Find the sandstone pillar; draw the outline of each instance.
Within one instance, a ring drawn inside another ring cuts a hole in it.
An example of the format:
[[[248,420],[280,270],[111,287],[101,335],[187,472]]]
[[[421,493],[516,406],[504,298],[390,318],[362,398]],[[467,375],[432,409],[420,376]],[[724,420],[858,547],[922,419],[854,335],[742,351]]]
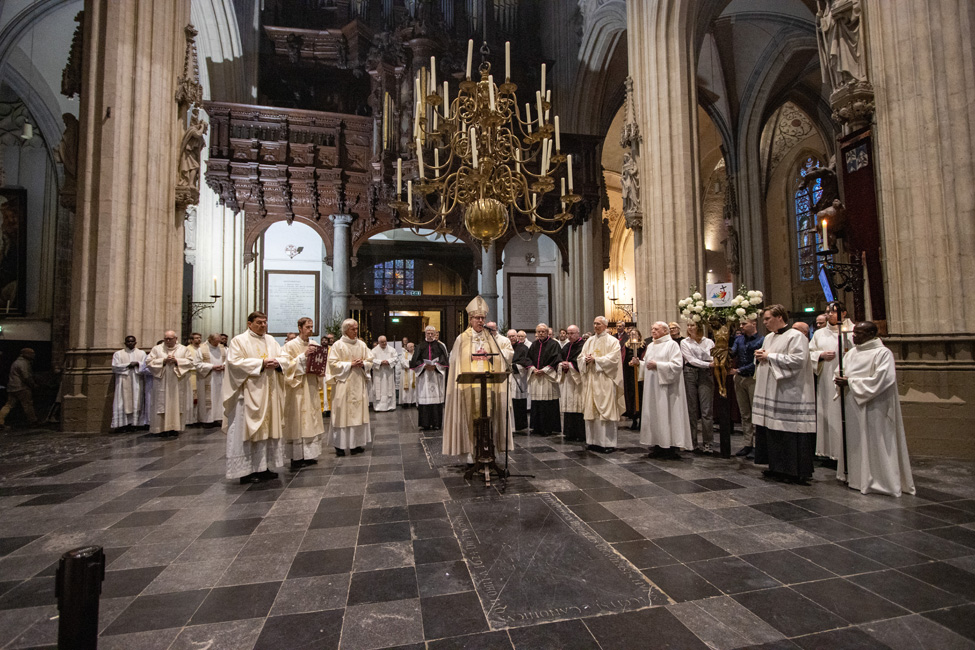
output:
[[[354,216],[345,214],[336,214],[329,217],[333,225],[333,248],[332,252],[333,266],[333,318],[341,321],[348,318],[350,291],[350,248],[351,238],[350,227]]]
[[[635,246],[636,299],[642,321],[671,320],[677,315],[677,301],[687,295],[689,286],[704,283],[697,128],[696,54],[693,27],[700,3],[692,1],[644,0],[627,2],[629,76],[633,79],[637,122],[642,138],[639,168],[641,209],[643,216],[642,240]]]
[[[487,304],[489,311],[488,320],[494,320],[499,323],[503,320],[498,312],[497,269],[496,254],[496,242],[492,241],[488,249],[481,248],[482,259],[481,268],[481,281],[480,294]]]
[[[102,431],[109,425],[111,407],[111,357],[126,335],[134,334],[143,348],[154,343],[165,329],[180,329],[183,248],[183,211],[175,208],[176,175],[182,130],[175,95],[185,49],[184,29],[190,17],[190,0],[86,0],[84,7],[84,47],[80,117],[77,212],[75,217],[70,332],[64,389],[62,428],[67,431]]]

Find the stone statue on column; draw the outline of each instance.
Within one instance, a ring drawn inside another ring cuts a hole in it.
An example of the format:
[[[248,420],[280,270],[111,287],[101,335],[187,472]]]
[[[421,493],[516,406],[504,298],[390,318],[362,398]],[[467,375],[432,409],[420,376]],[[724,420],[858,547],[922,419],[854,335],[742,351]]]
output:
[[[843,126],[846,133],[868,125],[874,111],[874,91],[868,79],[863,36],[864,28],[863,23],[862,0],[818,0],[817,21],[817,38],[823,81],[828,84],[831,90],[830,102],[833,109],[833,120]]]
[[[624,123],[621,130],[620,143],[624,150],[621,174],[621,187],[623,202],[623,212],[627,227],[631,229],[642,229],[643,219],[640,191],[639,168],[639,154],[641,137],[636,119],[636,114],[632,78],[627,77],[625,83],[626,96],[624,107]]]
[[[179,147],[175,194],[177,209],[199,203],[199,186],[201,163],[200,155],[205,144],[208,127],[206,121],[200,118],[198,106],[202,103],[202,86],[199,80],[199,70],[195,38],[198,33],[191,23],[184,28],[186,42],[182,75],[178,78],[175,99],[178,106],[181,120],[186,120],[187,125],[183,133]]]
[[[59,194],[59,201],[62,207],[73,212],[76,208],[77,198],[77,178],[79,135],[79,121],[73,114],[65,112],[62,116],[65,127],[64,132],[56,150],[57,157],[62,164],[64,176],[64,182]]]

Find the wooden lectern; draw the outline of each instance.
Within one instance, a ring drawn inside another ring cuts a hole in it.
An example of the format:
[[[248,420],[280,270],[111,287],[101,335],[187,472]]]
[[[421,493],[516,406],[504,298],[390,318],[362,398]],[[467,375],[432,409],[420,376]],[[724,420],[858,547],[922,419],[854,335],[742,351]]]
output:
[[[466,472],[465,479],[471,479],[475,473],[483,473],[486,485],[490,487],[490,474],[492,470],[498,475],[503,491],[506,481],[507,471],[497,466],[491,418],[488,414],[487,408],[488,384],[495,384],[506,382],[510,373],[506,371],[500,372],[472,372],[460,373],[456,378],[457,384],[479,384],[481,401],[479,417],[474,418],[474,450],[473,454],[474,466]],[[507,430],[504,435],[507,442]]]

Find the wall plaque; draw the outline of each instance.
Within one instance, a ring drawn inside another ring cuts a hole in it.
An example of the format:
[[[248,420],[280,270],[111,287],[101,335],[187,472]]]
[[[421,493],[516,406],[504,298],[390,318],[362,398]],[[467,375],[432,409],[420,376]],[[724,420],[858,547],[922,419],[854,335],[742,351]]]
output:
[[[511,273],[506,276],[507,284],[504,300],[507,314],[508,328],[532,332],[539,323],[543,322],[550,326],[552,322],[551,299],[551,288],[552,278],[551,274],[531,274]]]
[[[288,271],[266,270],[264,291],[266,310],[268,317],[268,333],[274,336],[284,336],[289,332],[296,332],[298,318],[307,317],[314,319],[315,329],[311,336],[318,337],[320,328],[319,320],[320,314],[320,271]]]

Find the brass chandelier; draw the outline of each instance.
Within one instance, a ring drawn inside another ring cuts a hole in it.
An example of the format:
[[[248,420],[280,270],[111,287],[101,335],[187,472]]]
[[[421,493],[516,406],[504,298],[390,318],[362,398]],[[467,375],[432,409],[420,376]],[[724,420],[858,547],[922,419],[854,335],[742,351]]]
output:
[[[473,40],[468,42],[466,75],[454,100],[449,100],[449,81],[438,84],[435,57],[431,57],[429,70],[420,68],[413,84],[416,99],[412,149],[416,152],[417,178],[407,180],[406,201],[402,200],[402,159],[396,159],[396,200],[390,204],[415,233],[426,227],[441,235],[449,233],[448,216],[463,213],[463,227],[487,249],[511,227],[517,229],[515,215],[528,217],[528,239],[538,233],[555,234],[573,217],[567,209],[582,198],[573,191],[572,155],[562,155],[558,115],[550,121],[551,91],[546,89],[546,65],[542,63],[540,89],[535,92],[534,116],[531,103],[526,103],[522,114],[515,93],[518,87],[510,81],[510,43],[505,43],[505,81],[496,86],[488,60],[479,65],[480,81],[471,79]],[[548,218],[539,212],[542,198],[556,187],[555,177],[565,165],[560,182],[561,211]],[[485,44],[480,53],[489,54]]]

